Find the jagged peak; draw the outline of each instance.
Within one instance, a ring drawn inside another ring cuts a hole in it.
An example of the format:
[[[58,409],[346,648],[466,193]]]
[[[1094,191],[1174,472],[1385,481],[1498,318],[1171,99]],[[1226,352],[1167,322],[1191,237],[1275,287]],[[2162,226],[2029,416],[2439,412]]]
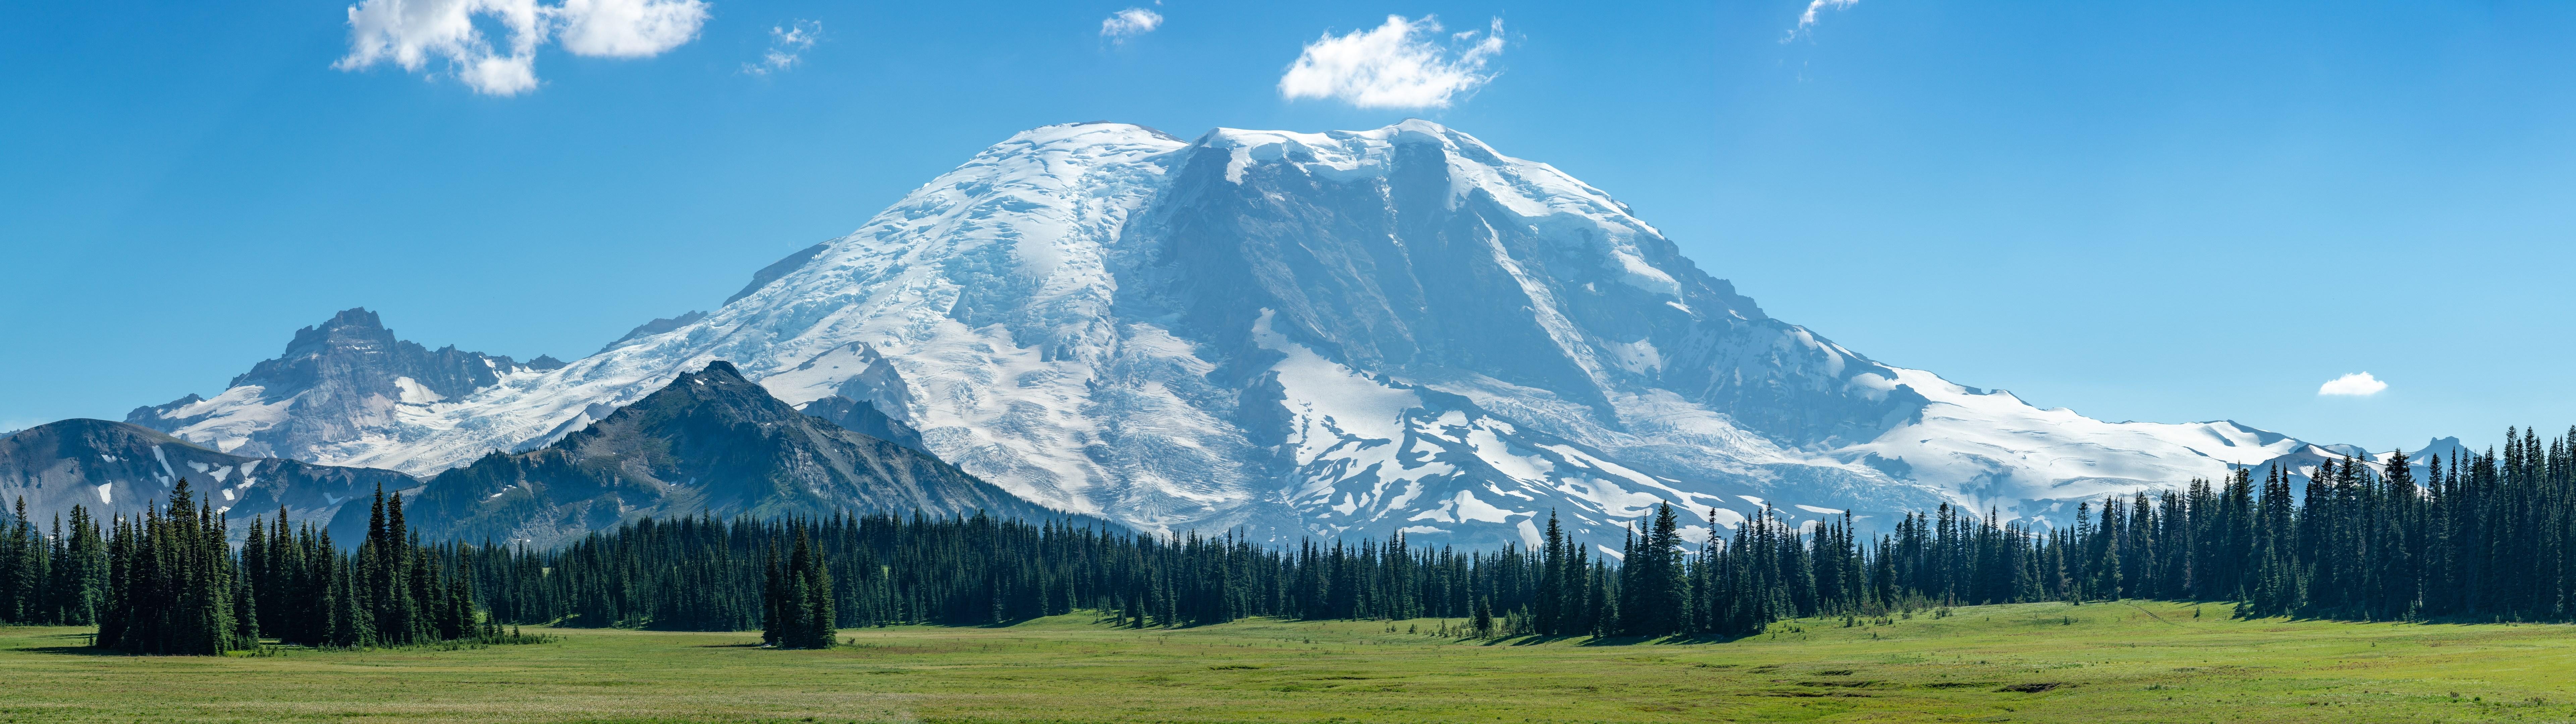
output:
[[[338,312],[330,319],[321,324],[309,329],[332,330],[346,328],[359,328],[380,330],[384,329],[379,314],[360,306]]]
[[[726,360],[712,360],[695,375],[703,376],[713,376],[730,378],[734,380],[748,381],[736,366]]]
[[[392,331],[383,326],[379,314],[361,307],[355,307],[335,313],[332,317],[318,324],[298,329],[286,347],[287,354],[293,354],[297,349],[325,343],[329,339],[356,337],[391,337]]]

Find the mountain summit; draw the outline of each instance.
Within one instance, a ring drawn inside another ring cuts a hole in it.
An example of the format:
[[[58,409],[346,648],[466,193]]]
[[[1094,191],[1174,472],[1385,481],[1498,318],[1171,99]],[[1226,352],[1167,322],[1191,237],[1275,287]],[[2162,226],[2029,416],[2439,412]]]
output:
[[[2070,515],[2074,500],[2208,476],[2316,447],[2236,423],[2106,423],[1874,361],[1761,310],[1606,193],[1545,164],[1508,157],[1472,136],[1422,120],[1372,130],[1311,133],[1217,129],[1190,141],[1134,124],[1053,125],[1017,134],[913,192],[851,234],[801,251],[760,271],[742,293],[706,316],[646,327],[593,356],[401,413],[381,433],[327,448],[336,461],[430,474],[502,449],[529,449],[563,437],[686,372],[722,358],[785,402],[848,410],[863,402],[938,456],[1027,500],[1158,531],[1247,526],[1277,537],[1408,534],[1428,544],[1530,543],[1552,510],[1581,538],[1615,544],[1628,524],[1663,501],[1691,511],[1694,539],[1732,527],[1766,504],[1799,519],[1851,512],[1878,520],[1948,502],[2038,518]],[[207,400],[186,419],[271,413]]]

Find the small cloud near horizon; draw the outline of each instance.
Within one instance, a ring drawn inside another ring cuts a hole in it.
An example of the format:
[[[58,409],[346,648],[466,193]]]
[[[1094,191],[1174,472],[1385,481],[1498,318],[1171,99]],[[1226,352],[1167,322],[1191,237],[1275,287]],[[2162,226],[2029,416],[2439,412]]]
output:
[[[589,57],[642,58],[658,55],[694,40],[710,14],[704,0],[566,0],[550,6],[534,0],[364,0],[346,10],[350,29],[349,52],[332,65],[343,71],[358,71],[388,62],[408,71],[435,78],[436,72],[424,72],[433,61],[445,61],[449,73],[479,94],[509,97],[533,90],[539,83],[533,66],[537,49],[551,40],[572,54]],[[507,32],[498,44],[475,25],[475,16],[485,16]]]
[[[1504,49],[1503,22],[1493,17],[1488,31],[1469,30],[1447,35],[1448,46],[1441,45],[1443,29],[1432,15],[1415,20],[1391,14],[1381,26],[1336,37],[1328,31],[1305,48],[1277,83],[1281,96],[1289,101],[1304,98],[1337,99],[1361,108],[1446,108],[1459,96],[1473,93],[1496,77],[1484,69]]]
[[[2316,394],[2323,396],[2347,396],[2364,397],[2374,395],[2386,389],[2389,385],[2365,371],[2344,375],[2321,385]]]
[[[1122,44],[1128,39],[1155,31],[1163,22],[1165,17],[1153,11],[1139,7],[1131,7],[1114,13],[1102,21],[1099,33],[1101,37],[1108,38],[1114,44]]]

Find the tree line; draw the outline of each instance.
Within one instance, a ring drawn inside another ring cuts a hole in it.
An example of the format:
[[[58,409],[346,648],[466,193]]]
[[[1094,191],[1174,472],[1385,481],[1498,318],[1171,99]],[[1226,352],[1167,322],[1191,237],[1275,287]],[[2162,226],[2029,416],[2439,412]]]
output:
[[[2394,451],[2384,461],[2326,460],[2312,468],[2237,469],[2221,481],[2193,480],[2180,490],[2143,491],[2078,505],[2072,526],[2048,530],[1943,506],[1928,514],[1909,514],[1866,547],[1852,538],[1848,517],[1803,537],[1767,515],[1756,516],[1725,545],[1710,545],[1686,563],[1658,563],[1696,571],[1692,585],[1659,585],[1650,632],[1745,633],[1770,619],[1824,615],[1882,615],[1890,609],[1969,604],[2149,598],[2240,602],[2239,615],[2361,620],[2576,621],[2576,429],[2549,441],[2527,429],[2509,430],[2503,450],[2414,460]],[[1666,625],[1672,589],[1682,590],[1688,624]]]
[[[374,496],[368,536],[355,550],[341,551],[315,525],[292,526],[283,507],[272,522],[264,516],[250,520],[245,542],[235,547],[223,511],[199,500],[186,479],[180,479],[164,503],[102,523],[78,505],[46,535],[38,536],[21,500],[0,544],[0,624],[95,625],[97,647],[136,654],[209,655],[258,647],[264,636],[292,644],[351,647],[382,646],[500,637],[497,626],[479,619],[461,545],[423,545],[403,523],[401,496]]]
[[[48,529],[39,527],[27,516],[24,498],[20,497],[0,539],[0,624],[88,626],[96,624],[108,578],[108,550],[98,524],[84,506],[73,506],[68,521],[57,515]]]
[[[1880,534],[1863,535],[1849,513],[1798,526],[1766,507],[1724,534],[1686,541],[1678,510],[1659,506],[1611,556],[1571,538],[1552,514],[1537,546],[1484,551],[1418,546],[1412,537],[1267,546],[1237,534],[1158,536],[1050,521],[879,514],[776,520],[689,518],[632,521],[552,550],[417,541],[402,522],[400,495],[376,501],[366,542],[343,553],[313,527],[255,519],[238,553],[227,550],[222,517],[191,501],[183,483],[166,507],[101,525],[80,508],[44,535],[21,513],[0,535],[0,622],[100,625],[100,644],[137,652],[200,653],[248,645],[263,633],[291,642],[343,646],[390,645],[475,636],[504,623],[762,632],[775,647],[827,646],[838,629],[905,623],[980,625],[1087,610],[1129,627],[1200,625],[1257,616],[1320,619],[1460,618],[1473,633],[1557,636],[1742,636],[1785,618],[1885,616],[1901,611],[1971,604],[2147,598],[2239,601],[2242,615],[2378,620],[2576,621],[2576,428],[2547,441],[2530,430],[2511,430],[2503,450],[2415,462],[2398,453],[2379,463],[2346,459],[2298,469],[2234,470],[2223,479],[2078,503],[2071,525],[2054,527],[1946,506],[1902,516]]]
[[[498,638],[499,632],[480,620],[467,560],[469,549],[451,543],[424,544],[405,522],[401,494],[388,497],[379,489],[371,501],[367,535],[352,551],[336,548],[319,525],[292,526],[284,507],[273,518],[253,518],[236,562],[248,605],[238,615],[283,643],[343,647],[401,646],[473,638]]]
[[[480,597],[500,622],[690,630],[747,630],[763,627],[783,576],[768,557],[810,547],[803,579],[839,629],[904,623],[982,625],[1090,609],[1130,627],[1213,624],[1253,616],[1344,618],[1469,617],[1479,602],[1496,612],[1525,606],[1538,587],[1538,558],[1516,548],[1490,552],[1415,549],[1403,535],[1387,541],[1308,542],[1297,548],[1267,548],[1238,535],[1163,537],[1048,521],[1027,522],[977,515],[942,518],[872,514],[796,520],[686,518],[636,521],[586,536],[557,551],[475,545],[468,556]],[[1586,568],[1588,581],[1613,567]]]
[[[1492,634],[1627,636],[1752,632],[1781,617],[1927,604],[1936,597],[1882,572],[1874,589],[1867,581],[1868,557],[1848,517],[1804,534],[1774,514],[1757,515],[1733,537],[1693,551],[1682,541],[1675,510],[1665,506],[1615,557],[1585,551],[1552,516],[1538,551],[1509,546],[1491,552],[1420,548],[1402,534],[1383,541],[1306,541],[1289,548],[1262,547],[1238,535],[1162,537],[1053,522],[1028,523],[985,516],[842,515],[816,520],[720,520],[707,517],[636,521],[587,536],[560,550],[470,546],[466,558],[494,619],[508,623],[691,630],[761,630],[772,644],[800,626],[816,631],[895,624],[983,625],[1088,610],[1120,625],[1138,628],[1210,624],[1257,616],[1321,619],[1458,618],[1476,622],[1464,629]],[[1944,513],[1950,535],[1971,529]],[[1887,560],[1910,574],[1914,565]]]

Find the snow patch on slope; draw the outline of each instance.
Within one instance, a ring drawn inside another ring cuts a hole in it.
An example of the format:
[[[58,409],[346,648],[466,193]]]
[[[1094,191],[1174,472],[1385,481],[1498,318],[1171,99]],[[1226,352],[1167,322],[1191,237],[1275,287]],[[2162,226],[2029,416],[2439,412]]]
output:
[[[286,420],[293,407],[295,397],[269,402],[260,401],[265,388],[259,385],[243,385],[230,388],[215,397],[184,405],[162,413],[160,417],[176,420],[204,417],[173,432],[173,436],[229,453],[242,446],[256,432],[270,428]]]
[[[1902,385],[1931,400],[1914,419],[1866,443],[1844,447],[1833,454],[1844,459],[1893,461],[1917,479],[1947,484],[1956,498],[1977,510],[1989,506],[2025,511],[2025,503],[2095,497],[2131,491],[2143,485],[2177,486],[2193,478],[2219,479],[2234,466],[2257,465],[2308,446],[2302,441],[2224,421],[2186,424],[2103,422],[2061,408],[2041,410],[2004,391],[1976,392],[1924,371],[1898,368],[1896,380],[1865,373],[1854,378],[1888,390]]]

